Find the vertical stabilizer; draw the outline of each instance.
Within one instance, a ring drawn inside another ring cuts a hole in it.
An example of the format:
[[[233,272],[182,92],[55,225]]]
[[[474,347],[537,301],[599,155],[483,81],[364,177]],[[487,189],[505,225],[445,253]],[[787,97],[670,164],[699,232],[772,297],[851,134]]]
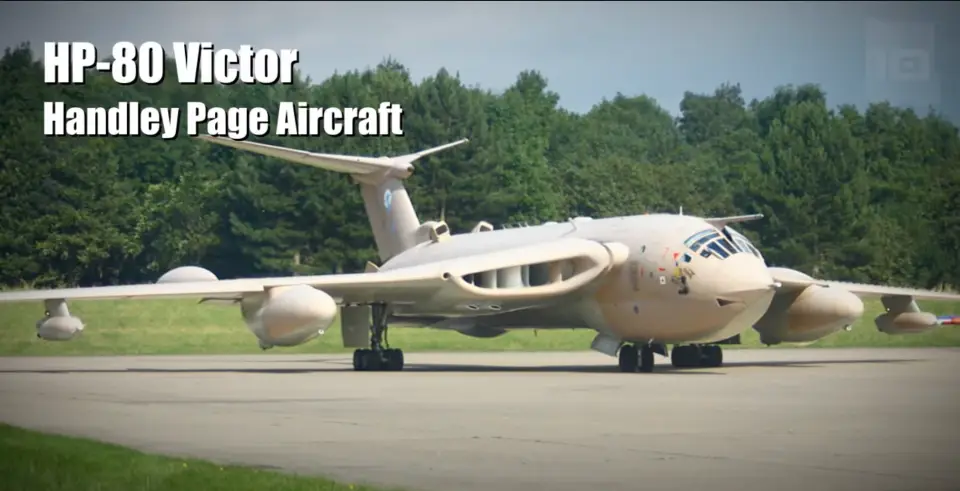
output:
[[[411,175],[414,169],[412,163],[422,157],[459,145],[468,141],[464,139],[411,154],[394,157],[367,157],[317,153],[221,137],[203,135],[198,137],[209,142],[284,160],[351,175],[359,183],[366,210],[381,260],[385,261],[415,245],[420,221],[402,181]]]
[[[358,179],[365,207],[381,261],[385,261],[394,256],[416,245],[416,232],[421,224],[406,190],[401,180],[394,177],[389,177],[378,183],[369,183]]]

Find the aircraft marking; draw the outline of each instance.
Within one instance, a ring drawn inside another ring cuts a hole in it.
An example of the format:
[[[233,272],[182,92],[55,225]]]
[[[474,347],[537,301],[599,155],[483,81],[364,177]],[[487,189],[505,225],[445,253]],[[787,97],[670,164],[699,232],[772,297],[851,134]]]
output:
[[[390,189],[386,189],[384,193],[383,199],[384,201],[384,206],[388,212],[390,210],[392,203],[392,192]]]

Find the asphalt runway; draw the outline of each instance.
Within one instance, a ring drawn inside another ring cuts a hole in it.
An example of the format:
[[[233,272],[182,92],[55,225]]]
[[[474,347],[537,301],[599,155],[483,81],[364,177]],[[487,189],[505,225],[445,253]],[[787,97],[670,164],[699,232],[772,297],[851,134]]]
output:
[[[407,371],[380,373],[352,372],[349,356],[294,355],[56,358],[0,358],[0,421],[28,428],[113,442],[148,451],[324,475],[337,479],[424,490],[685,490],[955,490],[960,489],[960,396],[960,349],[726,350],[727,365],[722,369],[674,370],[659,356],[657,373],[616,373],[614,359],[595,353],[407,354]]]

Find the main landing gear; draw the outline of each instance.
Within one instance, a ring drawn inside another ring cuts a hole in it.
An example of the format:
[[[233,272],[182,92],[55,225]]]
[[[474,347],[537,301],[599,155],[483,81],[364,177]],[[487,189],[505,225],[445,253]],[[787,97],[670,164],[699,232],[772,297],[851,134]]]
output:
[[[722,348],[718,345],[686,345],[684,346],[675,346],[671,353],[671,359],[672,363],[675,368],[686,368],[705,367],[714,368],[722,366],[723,358]]]
[[[654,355],[657,351],[657,346],[651,345],[643,345],[639,346],[632,344],[624,344],[620,349],[618,357],[620,372],[642,372],[647,373],[652,372],[654,365]]]
[[[404,361],[403,350],[390,348],[387,336],[387,323],[388,311],[386,305],[375,303],[372,307],[372,324],[370,328],[371,336],[369,349],[356,349],[353,358],[353,366],[355,371],[399,371],[403,369]]]

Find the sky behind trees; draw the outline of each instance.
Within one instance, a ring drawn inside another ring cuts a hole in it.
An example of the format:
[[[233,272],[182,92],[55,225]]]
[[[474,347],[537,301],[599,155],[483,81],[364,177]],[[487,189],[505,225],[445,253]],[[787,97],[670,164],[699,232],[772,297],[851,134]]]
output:
[[[11,47],[28,40],[38,47],[49,40],[88,40],[107,51],[115,41],[211,41],[231,48],[248,43],[260,47],[301,49],[301,69],[318,82],[337,72],[373,67],[388,56],[404,64],[416,80],[434,74],[441,67],[459,75],[465,84],[504,91],[522,70],[540,71],[560,97],[560,106],[581,113],[619,92],[629,96],[646,94],[676,115],[684,91],[707,92],[724,82],[739,83],[747,99],[767,97],[777,85],[820,83],[832,107],[845,102],[861,106],[881,99],[925,113],[930,105],[960,122],[959,8],[955,2],[713,2],[455,2],[250,2],[238,7],[216,2],[144,3],[92,2],[4,2],[0,8],[0,44]]]

